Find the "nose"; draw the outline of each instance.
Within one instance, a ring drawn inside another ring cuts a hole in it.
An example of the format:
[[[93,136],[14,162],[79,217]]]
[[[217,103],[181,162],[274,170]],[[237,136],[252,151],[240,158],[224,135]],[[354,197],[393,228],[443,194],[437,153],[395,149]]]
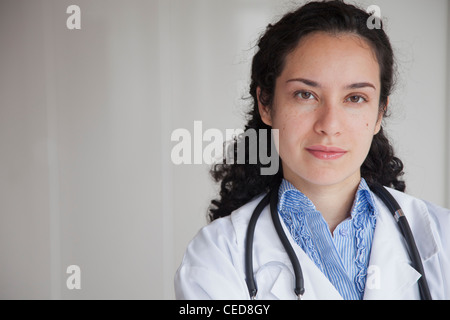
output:
[[[330,103],[325,103],[316,110],[317,117],[315,122],[314,129],[318,134],[322,135],[333,136],[337,136],[341,135],[343,128],[343,124],[341,111],[338,105]]]

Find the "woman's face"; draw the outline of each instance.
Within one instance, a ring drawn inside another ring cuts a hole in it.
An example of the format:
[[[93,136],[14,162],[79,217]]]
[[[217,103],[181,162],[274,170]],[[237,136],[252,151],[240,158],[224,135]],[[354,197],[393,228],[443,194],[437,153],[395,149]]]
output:
[[[302,39],[296,49],[286,57],[284,69],[281,75],[277,78],[273,103],[270,107],[259,105],[260,113],[264,122],[280,132],[278,150],[282,161],[284,177],[298,187],[307,184],[329,186],[347,182],[356,183],[361,179],[360,168],[369,151],[373,137],[380,129],[382,117],[379,111],[380,83],[380,70],[374,52],[364,40],[352,34],[332,35],[320,32],[311,34]]]

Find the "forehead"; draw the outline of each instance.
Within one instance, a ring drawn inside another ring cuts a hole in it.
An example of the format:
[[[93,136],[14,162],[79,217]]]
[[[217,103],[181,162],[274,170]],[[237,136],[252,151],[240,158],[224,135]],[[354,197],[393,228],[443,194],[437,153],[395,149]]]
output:
[[[311,79],[326,85],[331,85],[343,82],[348,83],[358,81],[371,81],[377,84],[377,89],[379,86],[379,78],[380,74],[379,65],[374,51],[366,41],[358,36],[350,33],[331,34],[322,32],[318,32],[307,35],[303,38],[292,52],[287,55],[283,71],[280,77],[281,79],[301,77]]]

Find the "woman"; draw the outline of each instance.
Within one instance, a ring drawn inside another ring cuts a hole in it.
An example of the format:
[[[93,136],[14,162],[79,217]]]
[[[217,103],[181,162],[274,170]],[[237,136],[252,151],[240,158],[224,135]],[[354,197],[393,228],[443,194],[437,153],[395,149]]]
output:
[[[382,28],[369,28],[367,22],[370,17],[365,11],[339,1],[309,3],[286,15],[277,23],[268,27],[258,44],[259,49],[253,60],[250,92],[254,102],[246,129],[275,129],[278,135],[276,146],[282,162],[276,175],[265,176],[260,174],[261,164],[219,164],[212,169],[212,176],[221,183],[220,199],[213,200],[210,210],[211,224],[201,230],[189,246],[175,278],[176,297],[183,299],[249,299],[252,291],[246,286],[251,282],[246,274],[245,245],[249,221],[255,208],[271,189],[279,196],[276,208],[278,217],[302,269],[304,280],[304,299],[420,299],[419,278],[426,278],[432,299],[450,299],[450,211],[404,194],[405,182],[401,180],[404,164],[393,154],[393,149],[383,132],[382,121],[388,110],[390,94],[393,88],[394,63],[393,52],[388,38]],[[259,217],[253,239],[252,273],[257,283],[257,299],[296,299],[298,292],[294,292],[295,271],[271,219],[270,207],[266,206]],[[395,220],[383,202],[368,188],[375,185],[385,185],[403,209],[413,232],[424,269],[424,275],[411,266],[411,260]]]

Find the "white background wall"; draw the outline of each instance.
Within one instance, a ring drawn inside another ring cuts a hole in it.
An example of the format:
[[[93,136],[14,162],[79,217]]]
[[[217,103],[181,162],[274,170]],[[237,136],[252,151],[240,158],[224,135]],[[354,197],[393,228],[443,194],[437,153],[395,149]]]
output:
[[[245,0],[94,0],[0,0],[0,298],[32,298],[80,299],[173,298],[173,275],[180,262],[187,243],[206,222],[207,208],[217,189],[209,177],[207,165],[173,165],[169,154],[176,143],[169,140],[174,129],[183,128],[193,131],[194,120],[202,120],[204,130],[211,128],[242,128],[248,102],[241,99],[247,92],[249,65],[257,38],[268,23],[276,21],[287,10],[297,6],[301,1]],[[409,193],[444,206],[449,206],[450,112],[450,45],[449,0],[361,1],[363,8],[375,3],[380,6],[399,62],[400,79],[396,93],[391,100],[392,116],[387,122],[387,129],[405,165]],[[73,3],[81,7],[81,30],[68,30],[66,8]],[[73,264],[81,267],[81,290],[68,290],[66,268]]]

